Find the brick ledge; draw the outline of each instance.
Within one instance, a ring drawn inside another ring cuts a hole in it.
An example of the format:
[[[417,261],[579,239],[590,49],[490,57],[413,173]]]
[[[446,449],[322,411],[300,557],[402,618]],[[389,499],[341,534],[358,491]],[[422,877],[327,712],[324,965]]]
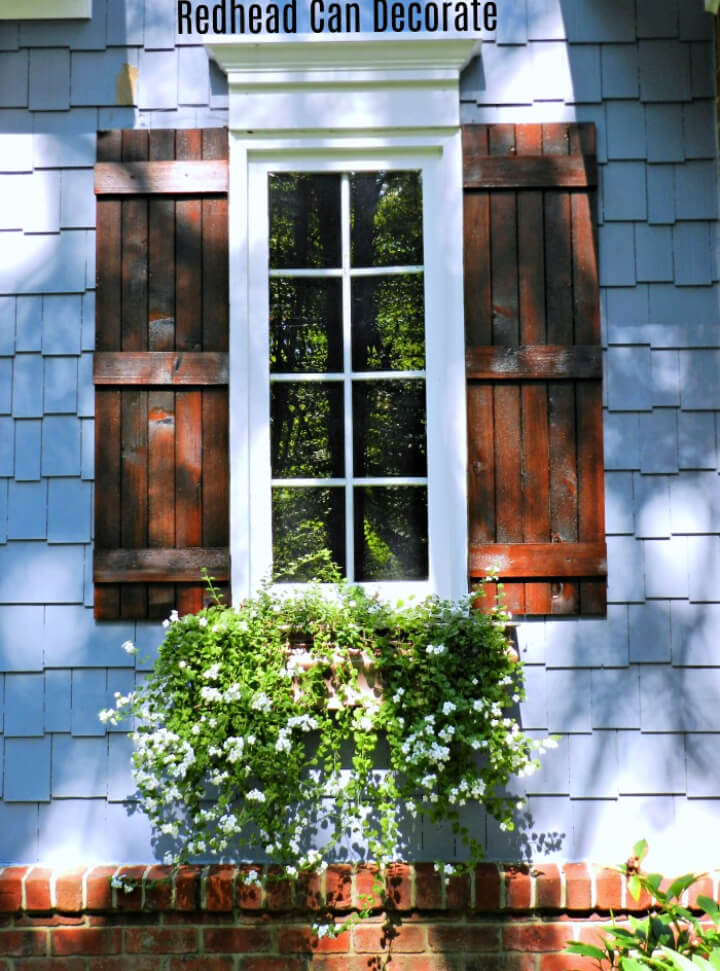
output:
[[[52,914],[169,912],[182,913],[289,912],[319,909],[322,903],[340,915],[360,907],[360,895],[371,893],[375,871],[372,866],[339,864],[329,867],[326,873],[304,875],[296,884],[278,877],[278,867],[220,865],[182,866],[171,880],[171,868],[157,865],[102,865],[63,870],[41,866],[10,866],[0,869],[0,913]],[[393,909],[401,912],[538,913],[638,912],[648,908],[649,898],[635,902],[627,891],[625,878],[610,868],[586,863],[515,865],[484,863],[466,877],[441,878],[431,863],[393,864],[385,873],[386,893]],[[699,893],[718,900],[720,870],[706,875],[691,891],[686,903],[692,907]],[[272,878],[265,888],[245,885],[242,878],[251,869],[267,872]],[[111,877],[122,877],[135,883],[132,891],[111,888]],[[374,909],[380,910],[380,902],[376,897]]]

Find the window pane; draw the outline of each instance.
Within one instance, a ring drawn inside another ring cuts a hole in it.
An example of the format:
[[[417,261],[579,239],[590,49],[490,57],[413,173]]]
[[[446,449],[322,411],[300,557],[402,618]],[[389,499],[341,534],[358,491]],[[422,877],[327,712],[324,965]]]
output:
[[[422,196],[420,174],[416,172],[381,172],[351,175],[351,265],[355,267],[418,265],[423,264],[422,227]]]
[[[343,371],[343,346],[341,310],[341,281],[337,279],[310,280],[306,279],[273,278],[270,282],[270,313],[271,373]]]
[[[269,181],[270,225],[270,268],[340,267],[341,259],[340,204],[340,176],[305,173],[270,174]]]
[[[271,473],[274,478],[295,478],[340,476],[344,475],[344,452],[343,392],[341,383],[277,382],[271,385]]]
[[[421,380],[403,381],[358,381],[353,384],[354,473],[357,477],[398,475],[407,476],[425,476],[427,468],[426,459],[425,382]]]
[[[424,282],[422,274],[356,278],[351,283],[352,307],[352,366],[355,371],[391,370],[422,370],[425,365],[424,340]]]
[[[273,578],[278,581],[307,581],[313,578],[324,562],[319,555],[328,550],[333,561],[344,575],[346,568],[345,535],[345,497],[343,488],[276,488],[272,489]]]
[[[362,487],[354,489],[355,521],[355,561],[356,579],[360,581],[408,579],[413,580],[426,579],[428,575],[427,524],[427,488],[418,486],[401,487]]]

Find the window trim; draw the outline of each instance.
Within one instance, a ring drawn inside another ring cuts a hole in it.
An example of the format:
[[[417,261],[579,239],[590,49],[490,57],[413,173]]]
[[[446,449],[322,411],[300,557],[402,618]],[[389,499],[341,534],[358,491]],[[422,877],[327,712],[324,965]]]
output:
[[[425,245],[429,578],[427,582],[377,584],[382,593],[395,596],[432,592],[447,598],[467,593],[467,515],[462,206],[463,194],[458,85],[460,70],[475,51],[477,40],[471,35],[395,37],[356,34],[301,37],[224,38],[209,45],[213,56],[228,73],[230,105],[229,199],[230,203],[230,543],[233,598],[237,603],[253,591],[267,570],[270,529],[269,404],[268,328],[255,325],[267,305],[267,276],[262,271],[266,232],[266,190],[258,191],[258,182],[272,169],[331,171],[412,167],[423,171],[423,214]]]

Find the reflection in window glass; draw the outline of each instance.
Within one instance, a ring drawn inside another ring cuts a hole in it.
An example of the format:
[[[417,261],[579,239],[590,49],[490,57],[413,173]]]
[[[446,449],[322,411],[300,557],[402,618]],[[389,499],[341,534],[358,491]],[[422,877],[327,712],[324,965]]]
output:
[[[425,365],[424,342],[424,283],[422,274],[401,275],[354,278],[351,283],[352,307],[352,363],[354,371],[391,370],[422,370]]]
[[[341,241],[340,224],[340,176],[305,173],[284,173],[270,175],[270,268],[285,268],[335,267],[340,264]]]
[[[335,418],[342,413],[343,389],[339,383],[282,382],[271,385],[271,471],[274,478],[323,478],[344,475],[344,425]]]
[[[355,517],[355,578],[359,581],[372,581],[410,579],[425,579],[428,573],[427,530],[427,489],[421,486],[393,487],[372,487],[356,488],[354,497]]]
[[[312,579],[324,563],[322,557],[323,551],[329,551],[333,561],[344,574],[346,570],[345,534],[345,498],[343,488],[272,488],[273,579],[282,582],[303,582]]]
[[[350,177],[351,223],[351,267],[386,266],[414,266],[423,264],[422,219],[422,193],[419,173],[382,171],[373,173],[355,173]]]
[[[413,380],[409,381],[357,381],[353,387],[354,472],[356,476],[426,476],[425,381]]]
[[[273,278],[270,282],[270,368],[272,373],[303,372],[336,372],[343,370],[342,320],[341,315],[341,281],[337,279],[303,279]]]

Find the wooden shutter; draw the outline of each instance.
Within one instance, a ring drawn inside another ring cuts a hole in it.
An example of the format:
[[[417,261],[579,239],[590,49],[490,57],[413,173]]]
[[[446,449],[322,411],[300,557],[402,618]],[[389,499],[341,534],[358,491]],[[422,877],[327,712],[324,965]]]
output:
[[[228,528],[228,293],[227,132],[223,128],[204,131],[118,131],[99,134],[96,172],[97,216],[96,384],[95,615],[99,619],[166,617],[173,608],[185,613],[201,608],[205,589],[199,578],[204,565],[223,587],[229,577]]]
[[[604,521],[600,326],[594,208],[596,170],[594,126],[583,124],[508,125],[470,125],[463,128],[465,251],[466,358],[468,420],[469,570],[471,581],[483,577],[497,563],[511,611],[521,614],[602,614],[606,604]]]

